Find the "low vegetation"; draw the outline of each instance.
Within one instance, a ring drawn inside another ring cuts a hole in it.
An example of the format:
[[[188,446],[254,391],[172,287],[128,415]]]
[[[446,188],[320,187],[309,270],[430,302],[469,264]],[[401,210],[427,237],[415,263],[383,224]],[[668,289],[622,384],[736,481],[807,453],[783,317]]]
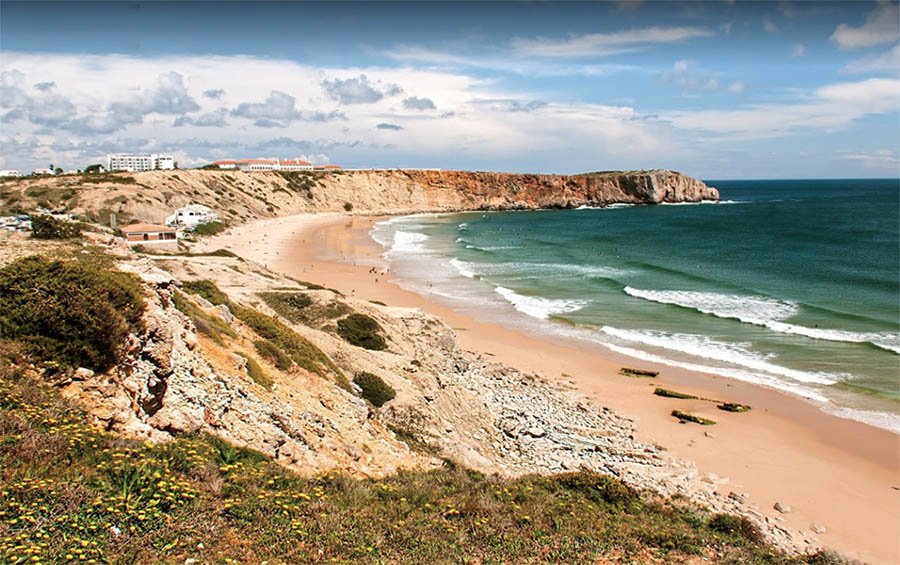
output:
[[[381,407],[387,402],[395,398],[396,394],[395,390],[381,378],[374,374],[367,372],[362,372],[353,379],[353,383],[357,385],[361,390],[361,396],[376,407]]]
[[[191,230],[193,234],[200,236],[210,236],[218,234],[227,229],[227,225],[220,221],[215,221],[213,222],[209,222],[197,225]]]
[[[277,346],[265,339],[254,340],[254,346],[257,352],[262,358],[267,360],[280,370],[287,371],[291,369],[294,364],[290,357],[286,354]]]
[[[356,346],[372,350],[383,350],[387,348],[385,340],[381,334],[381,328],[377,321],[370,317],[364,314],[354,313],[338,321],[338,334],[348,342]]]
[[[80,237],[83,226],[80,223],[63,220],[44,214],[33,214],[31,217],[31,237],[37,239],[51,240],[74,239]]]
[[[266,374],[264,370],[255,359],[243,353],[237,352],[235,353],[245,361],[245,369],[249,377],[255,382],[264,388],[268,390],[272,389],[273,382],[271,378]]]
[[[281,316],[292,323],[306,325],[314,327],[320,327],[324,324],[352,312],[351,308],[345,303],[338,300],[330,300],[326,302],[318,303],[305,293],[299,292],[266,292],[258,294],[266,304]]]
[[[199,333],[208,337],[219,345],[224,345],[223,335],[233,339],[237,337],[236,332],[217,314],[212,314],[208,313],[188,299],[184,294],[177,293],[172,296],[173,305],[191,320]]]
[[[97,371],[106,371],[123,358],[129,334],[143,329],[141,320],[145,306],[140,282],[136,277],[113,269],[103,258],[90,254],[64,259],[52,259],[35,255],[20,259],[0,269],[0,336],[18,342],[25,351],[40,361],[64,366],[83,367]]]
[[[638,493],[612,478],[587,472],[508,479],[486,476],[449,465],[431,472],[403,472],[385,479],[355,479],[332,473],[302,478],[258,454],[206,435],[185,435],[159,445],[124,439],[88,425],[83,415],[64,401],[54,389],[21,372],[22,363],[0,354],[0,477],[0,563],[98,562],[105,563],[352,562],[356,563],[643,562],[674,562],[817,563],[820,556],[791,558],[764,544],[752,524],[729,516],[709,514],[683,501],[660,500]]]

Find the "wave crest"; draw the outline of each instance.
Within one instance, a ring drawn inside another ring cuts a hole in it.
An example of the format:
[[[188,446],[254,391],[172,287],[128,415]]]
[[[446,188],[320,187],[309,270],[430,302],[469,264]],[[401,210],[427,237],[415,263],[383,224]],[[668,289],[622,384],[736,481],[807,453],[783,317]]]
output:
[[[637,289],[627,285],[623,290],[628,295],[657,303],[673,305],[722,318],[739,320],[744,323],[765,327],[774,332],[797,335],[820,340],[853,343],[868,343],[885,350],[900,354],[900,334],[891,333],[857,332],[836,329],[814,328],[783,322],[799,311],[798,303],[759,296],[734,295],[710,292],[688,291],[661,291]]]
[[[586,301],[578,300],[554,299],[539,297],[521,295],[510,289],[501,286],[497,286],[494,291],[502,296],[518,311],[538,319],[546,319],[550,316],[573,312],[582,308],[588,303]]]

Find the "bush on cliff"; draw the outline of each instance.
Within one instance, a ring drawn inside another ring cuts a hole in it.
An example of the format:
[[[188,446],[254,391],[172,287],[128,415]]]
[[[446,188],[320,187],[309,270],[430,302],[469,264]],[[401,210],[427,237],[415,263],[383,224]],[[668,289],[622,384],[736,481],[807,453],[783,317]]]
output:
[[[360,347],[372,350],[384,350],[387,346],[385,341],[381,334],[381,328],[377,321],[367,315],[358,313],[354,313],[338,321],[338,334],[351,344]]]
[[[77,238],[81,235],[82,225],[78,223],[61,220],[45,214],[36,214],[31,217],[31,237],[37,239],[53,240],[68,239],[73,239]]]
[[[394,389],[382,379],[378,376],[368,372],[362,372],[354,378],[353,382],[361,388],[361,396],[375,406],[380,407],[395,397],[396,393]]]
[[[122,359],[129,333],[140,331],[142,315],[145,307],[140,282],[136,277],[87,260],[53,260],[40,256],[31,256],[16,261],[0,269],[0,336],[20,343],[25,351],[44,361],[51,361],[66,367],[84,367],[97,371],[105,371]]]

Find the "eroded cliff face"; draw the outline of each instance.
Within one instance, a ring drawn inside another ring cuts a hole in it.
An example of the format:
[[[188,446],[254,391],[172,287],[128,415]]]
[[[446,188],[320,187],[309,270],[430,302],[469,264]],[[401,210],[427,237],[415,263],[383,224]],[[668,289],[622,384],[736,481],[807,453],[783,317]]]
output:
[[[352,171],[312,174],[261,172],[179,170],[93,176],[76,175],[41,179],[21,179],[0,183],[0,198],[6,206],[28,210],[42,204],[89,216],[100,223],[107,223],[111,213],[117,213],[120,224],[133,219],[161,223],[176,208],[192,203],[204,204],[217,210],[221,217],[232,224],[263,218],[318,211],[344,211],[349,203],[354,212],[382,214],[489,209],[574,208],[580,206],[602,206],[614,203],[647,203],[718,200],[718,191],[696,179],[668,170],[582,174],[572,176],[453,171],[405,170]]]

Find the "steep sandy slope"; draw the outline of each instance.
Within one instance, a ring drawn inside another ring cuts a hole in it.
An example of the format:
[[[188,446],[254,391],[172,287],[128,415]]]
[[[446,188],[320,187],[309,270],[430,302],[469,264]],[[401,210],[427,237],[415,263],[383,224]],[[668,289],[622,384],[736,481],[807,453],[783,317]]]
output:
[[[662,170],[618,173],[600,173],[570,176],[448,171],[351,171],[313,174],[262,172],[251,173],[196,170],[180,170],[102,175],[76,175],[48,178],[7,180],[0,183],[0,203],[4,212],[33,209],[39,205],[62,208],[107,223],[111,212],[116,212],[120,223],[135,219],[161,223],[175,208],[191,203],[210,205],[232,224],[259,218],[318,211],[343,211],[348,204],[358,212],[389,213],[474,209],[569,208],[585,205],[600,206],[618,202],[649,203],[712,200],[718,199],[718,192],[700,181],[676,172]]]

